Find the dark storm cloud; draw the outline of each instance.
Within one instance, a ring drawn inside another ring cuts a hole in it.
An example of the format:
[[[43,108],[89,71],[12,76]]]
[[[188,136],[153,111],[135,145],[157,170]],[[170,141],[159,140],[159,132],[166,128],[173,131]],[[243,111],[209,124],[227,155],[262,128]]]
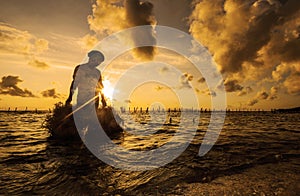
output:
[[[239,83],[244,82],[262,80],[261,86],[270,81],[274,85],[280,86],[284,88],[285,92],[292,95],[300,95],[299,79],[300,63],[300,4],[300,0],[253,0],[249,1],[239,0],[194,0],[194,9],[190,17],[190,32],[198,41],[208,48],[210,52],[223,74],[226,81],[238,80],[234,82],[228,83],[225,86],[227,92],[236,92],[239,97],[250,93],[247,89],[243,88]],[[255,105],[261,100],[273,100],[278,97],[273,88],[273,94],[270,92],[259,97],[258,95],[248,102],[249,106]]]
[[[153,25],[157,22],[156,21],[153,14],[153,4],[149,2],[142,2],[138,0],[125,0],[126,17],[129,27],[132,27],[144,25]],[[143,45],[147,45],[148,46],[139,47],[135,49],[137,56],[146,59],[152,59],[155,53],[155,47],[152,46],[156,44],[156,39],[155,39],[153,27],[149,26],[150,27],[145,27],[144,29],[136,31],[133,32],[132,37],[135,46]]]
[[[155,23],[155,19],[154,21],[152,10],[153,12],[153,4],[149,2],[142,2],[138,0],[126,0],[125,3],[126,13],[126,17],[130,25],[132,26],[151,25]]]
[[[235,1],[229,0],[218,0],[214,1],[204,0],[196,4],[195,10],[191,16],[191,25],[190,32],[205,45],[207,45],[210,51],[214,54],[214,58],[221,67],[222,72],[226,72],[233,73],[241,71],[245,62],[249,62],[255,65],[264,65],[258,59],[259,56],[258,52],[264,47],[270,44],[279,45],[283,47],[272,47],[278,55],[281,55],[281,60],[299,60],[299,50],[296,50],[297,46],[299,49],[299,34],[295,37],[289,40],[273,39],[276,33],[280,31],[282,26],[290,21],[295,21],[297,12],[300,7],[300,1],[294,0],[284,1],[278,2],[277,0],[269,1],[264,0],[250,1],[239,0]],[[287,32],[281,32],[282,35]]]
[[[110,1],[106,0],[97,0],[94,6],[92,15],[88,15],[88,21],[91,30],[101,37],[111,35],[109,34],[115,33],[124,29],[144,25],[155,25],[156,21],[153,12],[153,4],[149,2],[145,1],[133,0],[127,0],[123,1],[119,0],[114,0]],[[133,42],[133,46],[143,45],[145,47],[139,47],[134,50],[134,54],[139,58],[147,60],[152,59],[155,53],[155,47],[152,46],[156,44],[156,40],[154,34],[154,30],[152,26],[143,28],[143,30],[135,30],[129,38]]]
[[[10,76],[3,76],[1,81],[0,84],[0,94],[7,95],[25,97],[36,97],[32,92],[26,89],[22,89],[19,87],[18,86],[19,83],[23,81],[23,80],[20,79],[19,76],[12,76],[8,75]]]

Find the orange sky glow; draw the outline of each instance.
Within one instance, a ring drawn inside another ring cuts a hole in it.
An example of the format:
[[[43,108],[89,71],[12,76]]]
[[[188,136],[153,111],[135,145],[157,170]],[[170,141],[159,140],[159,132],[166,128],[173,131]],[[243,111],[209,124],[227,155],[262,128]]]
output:
[[[300,1],[258,0],[249,1],[215,0],[190,1],[186,0],[149,0],[153,7],[143,1],[116,0],[112,1],[102,0],[85,1],[75,0],[61,1],[13,0],[0,2],[1,19],[0,24],[0,110],[15,109],[50,109],[59,101],[64,102],[67,98],[74,68],[87,60],[86,54],[96,47],[97,43],[106,37],[121,30],[140,25],[161,25],[173,27],[187,33],[204,46],[209,52],[223,78],[226,92],[227,107],[233,109],[260,109],[269,110],[273,108],[287,108],[299,106],[300,86],[300,11]],[[117,108],[124,107],[152,107],[160,105],[165,108],[182,107],[181,102],[175,91],[178,90],[184,97],[183,102],[188,103],[192,93],[198,100],[197,104],[191,102],[183,107],[210,108],[212,98],[219,95],[208,89],[205,79],[190,61],[179,54],[163,48],[156,48],[154,52],[151,48],[143,48],[135,51],[128,51],[113,60],[102,72],[104,87],[104,92],[111,104]],[[174,78],[174,85],[170,87],[162,83],[152,82],[137,84],[126,79],[119,81],[126,73],[131,73],[130,77],[147,78],[149,73],[161,77]],[[137,76],[128,71],[137,66],[145,66]],[[156,72],[149,72],[146,65],[156,67]],[[172,67],[181,73],[176,75]]]

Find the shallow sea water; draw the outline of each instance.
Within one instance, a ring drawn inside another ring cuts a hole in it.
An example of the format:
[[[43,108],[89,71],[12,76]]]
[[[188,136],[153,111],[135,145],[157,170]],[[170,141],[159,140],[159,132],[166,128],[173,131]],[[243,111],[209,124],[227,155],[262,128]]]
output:
[[[192,114],[186,122],[184,117],[173,116],[171,124],[163,125],[170,118],[161,114],[143,115],[139,114],[131,115],[121,113],[127,132],[123,138],[114,142],[130,150],[145,151],[157,148],[167,143],[174,135],[178,131],[180,122],[186,130],[196,127],[197,131],[195,136],[188,148],[177,158],[165,166],[146,171],[131,171],[118,169],[106,164],[99,160],[87,150],[81,142],[67,141],[59,141],[51,139],[48,132],[41,126],[47,114],[0,112],[0,194],[11,195],[22,194],[63,195],[100,195],[105,194],[136,195],[179,194],[176,187],[183,183],[208,183],[219,177],[243,173],[244,170],[262,165],[295,162],[300,161],[300,114],[276,114],[269,112],[232,112],[227,114],[225,120],[223,128],[216,143],[208,154],[202,157],[198,157],[198,151],[210,120],[210,113],[202,113],[197,123],[198,117]],[[176,142],[186,142],[184,136]],[[299,170],[295,169],[295,173],[299,175]],[[189,122],[193,119],[195,125]]]

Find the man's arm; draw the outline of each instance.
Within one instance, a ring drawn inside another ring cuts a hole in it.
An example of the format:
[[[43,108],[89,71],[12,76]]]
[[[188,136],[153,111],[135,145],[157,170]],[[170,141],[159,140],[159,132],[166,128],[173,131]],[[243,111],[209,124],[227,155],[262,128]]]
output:
[[[73,88],[74,90],[74,82],[76,75],[77,72],[79,68],[79,64],[78,67],[77,65],[73,73],[73,78],[70,88],[69,95],[67,99],[65,104],[67,105],[71,105],[70,104],[72,100],[72,97],[74,92]],[[76,89],[76,86],[75,87]]]

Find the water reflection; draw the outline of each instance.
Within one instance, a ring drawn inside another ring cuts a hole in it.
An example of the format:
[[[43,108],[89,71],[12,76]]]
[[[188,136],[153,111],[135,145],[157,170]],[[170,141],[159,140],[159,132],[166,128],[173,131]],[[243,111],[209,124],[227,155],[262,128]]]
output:
[[[202,114],[198,122],[198,130],[192,143],[181,156],[165,166],[154,170],[133,172],[117,169],[105,164],[89,153],[81,142],[61,141],[50,140],[47,132],[40,128],[46,114],[23,114],[1,113],[0,130],[0,177],[2,185],[0,189],[0,194],[48,194],[91,195],[114,194],[129,195],[145,193],[150,194],[167,194],[176,193],[175,185],[185,182],[208,182],[219,176],[237,173],[256,165],[267,163],[287,162],[291,159],[299,159],[299,135],[300,129],[299,114],[274,114],[267,112],[263,113],[229,113],[226,118],[223,130],[217,142],[211,151],[202,158],[197,155],[200,145],[208,125],[210,118],[209,114]],[[156,130],[151,130],[155,125],[156,118],[161,120],[161,116],[157,115],[138,117],[143,120],[132,120],[138,122],[138,127],[131,127],[135,132],[128,133],[123,139],[115,140],[115,142],[129,149],[138,150],[147,150],[158,147],[169,141],[177,130],[177,126],[161,126]],[[142,131],[156,131],[151,135],[143,135]],[[128,127],[134,125],[125,119]],[[174,123],[180,120],[173,117]],[[184,141],[184,136],[177,142]],[[167,116],[163,121],[167,123]]]

